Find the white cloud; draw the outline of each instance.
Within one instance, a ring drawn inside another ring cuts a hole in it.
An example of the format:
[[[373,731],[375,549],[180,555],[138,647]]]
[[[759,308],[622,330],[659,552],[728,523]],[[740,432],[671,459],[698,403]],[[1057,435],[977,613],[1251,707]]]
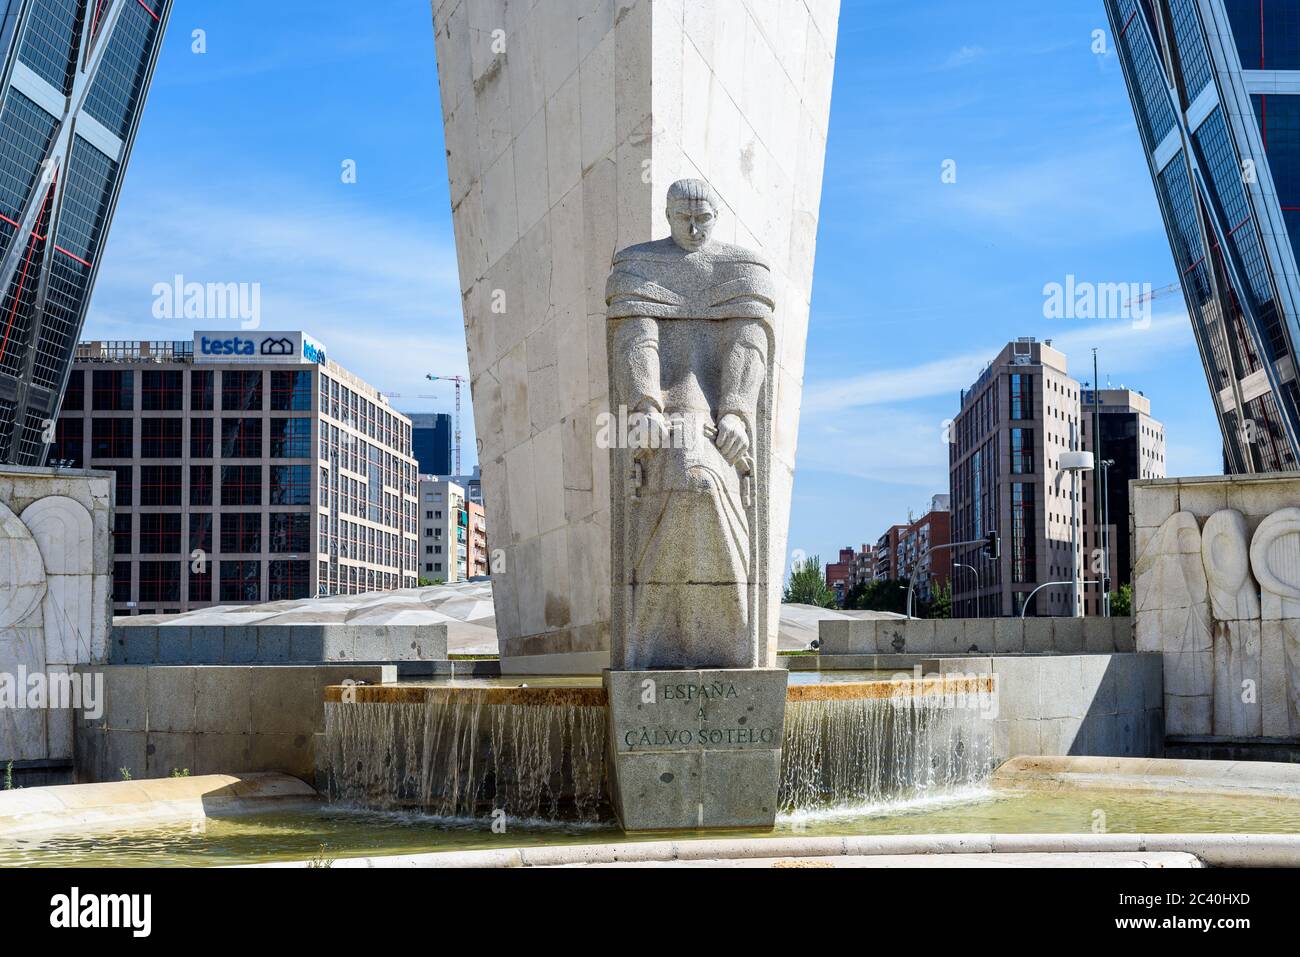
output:
[[[967,65],[986,56],[985,48],[973,45],[964,45],[947,57],[942,66],[946,69],[952,69]]]
[[[817,381],[810,377],[806,380],[802,408],[804,417],[843,413],[858,409],[944,395],[956,397],[960,390],[969,386],[1006,343],[993,343],[980,350],[937,359],[910,367],[880,370],[847,377]],[[1131,323],[1118,321],[1072,329],[1050,337],[1055,348],[1074,358],[1076,378],[1089,381],[1091,370],[1078,368],[1092,346],[1107,347],[1107,366],[1112,377],[1141,370],[1194,343],[1185,311],[1154,317],[1147,328],[1135,328]]]
[[[287,192],[272,199],[248,196],[226,203],[157,191],[125,202],[113,228],[83,338],[188,340],[196,328],[237,328],[237,321],[153,318],[153,284],[170,283],[178,273],[190,282],[255,282],[261,284],[261,328],[309,331],[324,343],[335,361],[385,392],[403,393],[393,404],[404,411],[452,410],[453,391],[426,381],[425,374],[467,375],[467,357],[454,244],[432,223],[413,223],[358,210],[350,201],[311,201]],[[473,424],[466,390],[463,420],[467,463],[474,460]],[[418,400],[418,395],[438,395],[437,400]]]

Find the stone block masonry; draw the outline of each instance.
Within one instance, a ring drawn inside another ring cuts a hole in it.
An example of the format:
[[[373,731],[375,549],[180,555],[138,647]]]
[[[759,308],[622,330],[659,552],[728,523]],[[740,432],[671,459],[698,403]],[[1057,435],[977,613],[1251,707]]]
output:
[[[605,684],[609,705],[610,785],[616,811],[625,831],[707,828],[771,828],[776,817],[788,674],[780,668],[638,672],[606,672]]]
[[[57,769],[71,763],[73,746],[73,708],[92,704],[71,679],[76,666],[103,660],[109,624],[108,600],[111,589],[111,562],[114,477],[111,473],[60,469],[4,467],[0,473],[0,768],[13,761],[17,780],[58,779]]]
[[[782,577],[840,0],[737,0],[733,3],[652,0],[433,0],[433,15],[448,169],[484,495],[503,571],[493,577],[503,671],[528,670],[528,658],[545,654],[547,671],[580,672],[596,653],[610,651],[610,474],[608,452],[594,441],[597,417],[608,409],[605,286],[614,250],[666,236],[662,200],[670,184],[687,176],[710,180],[723,202],[718,240],[759,250],[772,264],[781,314],[775,329],[769,582]],[[771,589],[767,643],[774,652],[779,589]]]
[[[104,713],[97,721],[79,715],[75,729],[75,780],[79,783],[121,780],[126,772],[133,779],[168,777],[174,771],[188,770],[193,774],[281,771],[315,784],[319,739],[324,733],[325,688],[351,681],[373,684],[396,680],[396,666],[362,664],[264,665],[129,665],[77,669],[103,675]]]

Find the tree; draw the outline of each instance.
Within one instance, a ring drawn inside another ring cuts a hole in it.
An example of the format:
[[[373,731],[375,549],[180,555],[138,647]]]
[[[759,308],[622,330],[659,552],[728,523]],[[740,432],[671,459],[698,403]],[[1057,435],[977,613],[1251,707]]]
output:
[[[1133,590],[1131,584],[1122,584],[1119,589],[1111,594],[1110,604],[1112,616],[1125,617],[1132,615],[1132,606]]]
[[[822,607],[837,607],[837,601],[834,591],[827,585],[823,573],[819,556],[813,556],[795,564],[783,596],[783,602],[807,604]]]
[[[907,582],[895,579],[883,579],[861,583],[852,589],[846,599],[845,607],[861,610],[884,611],[902,613],[906,611]]]
[[[948,619],[952,617],[952,591],[950,583],[945,582],[933,589],[931,599],[927,607],[926,617],[933,619]]]

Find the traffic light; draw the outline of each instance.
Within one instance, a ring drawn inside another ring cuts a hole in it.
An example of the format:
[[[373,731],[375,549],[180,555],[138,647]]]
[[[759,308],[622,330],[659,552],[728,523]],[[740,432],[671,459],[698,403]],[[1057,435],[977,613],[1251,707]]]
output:
[[[997,531],[990,531],[987,535],[981,549],[981,553],[985,558],[995,561],[999,559],[1000,555],[1000,541]]]

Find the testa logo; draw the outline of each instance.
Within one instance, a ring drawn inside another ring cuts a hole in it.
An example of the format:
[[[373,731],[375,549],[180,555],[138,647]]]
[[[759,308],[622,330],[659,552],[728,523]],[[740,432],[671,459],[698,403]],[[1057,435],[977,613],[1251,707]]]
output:
[[[238,336],[227,339],[213,339],[203,336],[200,343],[201,352],[205,355],[220,356],[252,356],[256,354],[254,340],[243,338]]]

